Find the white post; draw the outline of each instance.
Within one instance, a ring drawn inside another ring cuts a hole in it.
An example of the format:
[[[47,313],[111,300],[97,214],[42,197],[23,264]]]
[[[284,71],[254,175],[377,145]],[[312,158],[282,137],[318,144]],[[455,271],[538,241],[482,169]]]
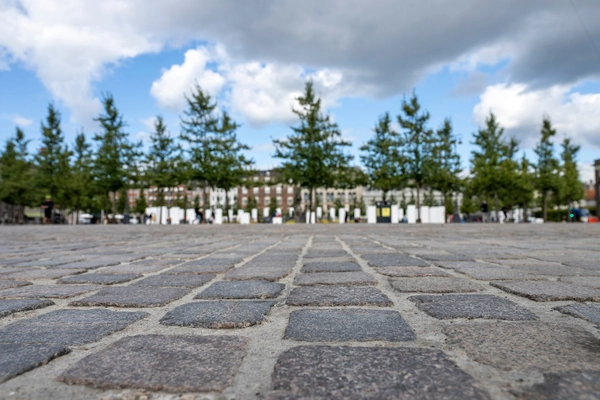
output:
[[[408,205],[407,208],[407,222],[412,224],[416,223],[417,215],[416,206],[414,205]]]
[[[258,218],[258,210],[255,208],[254,207],[251,211],[252,220],[256,222],[257,222]]]
[[[223,210],[219,208],[217,209],[215,209],[215,218],[213,224],[217,224],[218,225],[222,224],[223,220]]]
[[[346,212],[345,208],[340,208],[338,211],[339,223],[344,225],[346,216]]]
[[[368,206],[367,209],[367,223],[371,224],[375,224],[377,220],[376,219],[376,206]]]
[[[336,216],[336,209],[334,208],[330,208],[329,210],[330,218],[332,221],[335,220]]]
[[[354,217],[355,219],[359,219],[361,216],[361,209],[359,208],[355,208],[354,211]]]
[[[391,223],[395,224],[399,223],[399,219],[398,206],[397,204],[392,204],[391,207]]]

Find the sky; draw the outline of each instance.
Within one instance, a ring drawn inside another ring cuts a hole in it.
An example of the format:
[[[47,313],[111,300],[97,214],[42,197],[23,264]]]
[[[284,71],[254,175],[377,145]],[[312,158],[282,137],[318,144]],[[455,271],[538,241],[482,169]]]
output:
[[[240,125],[239,139],[253,148],[249,153],[260,169],[274,167],[281,161],[273,158],[272,140],[289,135],[297,120],[291,111],[307,80],[311,78],[326,110],[337,122],[345,138],[353,143],[354,162],[359,164],[359,147],[371,138],[376,120],[387,111],[394,117],[399,114],[402,100],[416,93],[423,107],[431,113],[430,127],[435,129],[448,117],[462,142],[457,149],[468,172],[473,135],[492,111],[507,134],[519,139],[521,152],[535,162],[534,151],[544,116],[550,118],[558,133],[555,139],[557,154],[566,135],[581,147],[578,161],[583,180],[593,179],[593,161],[600,158],[600,1],[594,0],[426,0],[307,0],[303,1],[135,0],[0,0],[0,140],[2,144],[20,127],[27,133],[32,151],[39,147],[40,125],[51,102],[61,111],[63,131],[69,144],[82,129],[90,139],[98,127],[94,119],[102,110],[101,98],[110,92],[126,120],[131,139],[147,144],[157,115],[163,116],[172,135],[179,135],[179,116],[185,108],[185,97],[196,82],[218,100],[219,109],[228,111]]]

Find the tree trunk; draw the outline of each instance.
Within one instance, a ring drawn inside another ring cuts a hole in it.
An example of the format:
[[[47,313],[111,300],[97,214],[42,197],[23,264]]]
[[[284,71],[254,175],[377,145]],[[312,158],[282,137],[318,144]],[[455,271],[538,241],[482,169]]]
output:
[[[164,192],[163,190],[159,188],[157,193],[161,201],[159,204],[159,225],[162,225],[162,203],[164,199]]]
[[[207,187],[206,181],[203,181],[202,186],[203,207],[205,209],[207,209],[208,203],[209,203],[208,198],[206,191]],[[203,223],[207,224],[208,222],[208,218],[205,214],[204,218]]]
[[[229,191],[225,190],[225,212],[227,216],[227,222],[228,224],[232,222],[230,220],[229,217],[229,205],[228,192]]]
[[[548,195],[547,191],[544,191],[543,194],[543,218],[545,224],[547,221],[547,199]]]
[[[382,201],[385,202],[386,200],[387,195],[387,191],[385,190],[381,191],[383,192],[382,197]]]
[[[524,203],[523,208],[523,218],[524,222],[528,222],[528,214],[527,203]]]
[[[112,223],[116,223],[117,208],[116,201],[116,191],[113,191],[113,197],[112,208],[113,212]]]
[[[417,182],[417,195],[416,202],[417,214],[417,218],[416,223],[421,223],[421,218],[420,193],[421,183],[419,182]]]
[[[498,196],[496,191],[494,191],[494,205],[495,209],[496,223],[498,223],[500,222],[499,219],[498,200]]]
[[[311,222],[311,218],[313,210],[313,198],[314,192],[313,188],[310,189],[309,202],[309,208],[308,221],[309,225]]]

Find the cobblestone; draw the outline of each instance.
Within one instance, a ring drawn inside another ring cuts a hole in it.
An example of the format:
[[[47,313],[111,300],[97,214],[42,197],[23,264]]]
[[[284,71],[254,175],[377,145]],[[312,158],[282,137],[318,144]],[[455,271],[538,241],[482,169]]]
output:
[[[179,306],[173,310],[168,312],[160,321],[161,324],[168,325],[173,325],[197,328],[199,327],[217,329],[245,328],[260,323],[268,312],[275,302],[271,301],[242,301],[227,300],[215,302],[194,302]]]
[[[277,297],[286,286],[283,284],[257,280],[255,281],[223,281],[214,283],[195,297],[197,299],[264,299]]]
[[[419,277],[417,278],[404,278],[390,279],[390,283],[393,288],[400,292],[408,292],[412,293],[416,292],[433,293],[447,293],[474,292],[483,290],[482,286],[476,283],[471,282],[467,280],[453,277]]]
[[[76,301],[71,302],[69,305],[74,306],[94,306],[135,307],[155,307],[164,305],[180,298],[187,294],[190,290],[177,288],[164,288],[133,286],[128,287],[113,287],[104,289],[89,297]]]
[[[56,304],[52,301],[48,300],[40,300],[36,299],[24,300],[14,299],[16,300],[0,300],[0,318],[5,317],[12,314],[17,312],[28,311],[42,308],[54,305]]]

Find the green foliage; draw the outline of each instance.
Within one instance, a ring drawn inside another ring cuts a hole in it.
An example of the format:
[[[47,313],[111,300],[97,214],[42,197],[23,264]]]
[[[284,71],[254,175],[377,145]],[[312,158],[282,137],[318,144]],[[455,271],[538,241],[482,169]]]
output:
[[[560,167],[562,173],[559,179],[559,189],[558,191],[561,204],[571,206],[573,202],[577,201],[583,198],[585,194],[583,186],[580,180],[579,173],[577,167],[577,154],[580,150],[580,146],[573,144],[570,138],[564,138],[562,145],[562,151],[560,156],[562,163]]]
[[[402,105],[402,114],[397,117],[399,123],[403,130],[402,134],[403,152],[405,163],[406,178],[412,181],[417,190],[417,197],[416,202],[418,215],[417,222],[421,222],[420,209],[420,191],[423,186],[431,180],[435,172],[434,155],[434,142],[433,131],[427,128],[427,123],[431,115],[426,111],[422,111],[415,92],[409,101],[403,100]]]
[[[401,143],[399,134],[391,128],[391,119],[388,112],[380,118],[374,129],[375,135],[364,145],[360,149],[363,153],[360,158],[366,169],[368,177],[368,183],[370,187],[377,189],[382,190],[383,194],[382,200],[385,201],[387,192],[400,187],[403,184],[404,176],[402,168],[404,164],[404,159],[400,151]]]
[[[551,122],[548,118],[544,118],[541,131],[541,138],[534,151],[537,156],[537,163],[535,167],[536,176],[535,177],[535,187],[542,197],[542,205],[543,217],[545,221],[547,220],[548,198],[552,192],[557,192],[560,184],[559,177],[559,165],[558,161],[554,156],[554,147],[551,140],[556,134],[556,130],[552,128]]]
[[[249,197],[248,198],[248,199],[245,211],[247,212],[251,212],[252,209],[258,208],[258,204],[257,199],[253,196]]]
[[[138,198],[136,200],[135,205],[133,211],[138,214],[145,214],[146,210],[147,207],[148,209],[148,204],[146,199],[145,194],[143,189],[140,189],[140,193]]]
[[[45,123],[41,123],[42,146],[34,158],[36,187],[46,195],[52,196],[54,202],[63,206],[68,206],[70,190],[69,186],[72,181],[70,177],[70,170],[69,159],[72,154],[64,143],[64,137],[60,125],[60,114],[51,103],[48,107],[48,115]]]
[[[17,128],[15,136],[7,140],[5,147],[0,156],[0,200],[9,204],[21,206],[30,205],[38,206],[41,202],[36,196],[32,164],[29,160],[29,155],[27,149],[28,141],[20,128]]]
[[[313,88],[313,82],[306,82],[304,94],[297,99],[300,105],[300,109],[292,109],[301,121],[299,125],[292,128],[293,133],[284,139],[274,140],[275,150],[274,156],[283,160],[281,168],[282,178],[310,191],[309,209],[313,211],[312,194],[317,187],[336,187],[336,179],[340,176],[339,171],[347,169],[352,156],[345,154],[343,150],[351,145],[342,139],[338,125],[331,121],[331,116],[321,113],[321,101],[315,94]]]
[[[277,209],[279,205],[278,205],[276,197],[272,196],[271,195],[269,206],[269,216],[273,216]]]
[[[84,209],[85,210],[91,210],[95,208],[92,199],[94,192],[92,170],[93,156],[90,144],[86,140],[84,132],[80,132],[76,137],[73,149],[73,160],[70,173],[70,181],[69,185],[70,191],[69,196],[72,200],[71,202],[76,210]]]
[[[126,213],[125,212],[126,207],[126,203],[128,200],[127,195],[127,191],[124,187],[119,192],[116,203],[117,213],[122,214]]]
[[[178,148],[169,133],[162,117],[157,115],[154,125],[154,131],[151,136],[151,142],[146,159],[146,179],[149,185],[156,187],[158,204],[164,206],[164,193],[165,189],[170,190],[177,186],[181,178],[180,168],[182,161],[178,153]],[[169,208],[172,204],[172,200],[168,205]]]
[[[434,139],[433,154],[434,173],[432,175],[429,183],[432,188],[441,192],[444,198],[444,202],[447,203],[447,196],[460,190],[461,179],[458,175],[462,172],[460,157],[456,151],[457,139],[453,134],[452,122],[446,118],[441,127],[435,133]]]

